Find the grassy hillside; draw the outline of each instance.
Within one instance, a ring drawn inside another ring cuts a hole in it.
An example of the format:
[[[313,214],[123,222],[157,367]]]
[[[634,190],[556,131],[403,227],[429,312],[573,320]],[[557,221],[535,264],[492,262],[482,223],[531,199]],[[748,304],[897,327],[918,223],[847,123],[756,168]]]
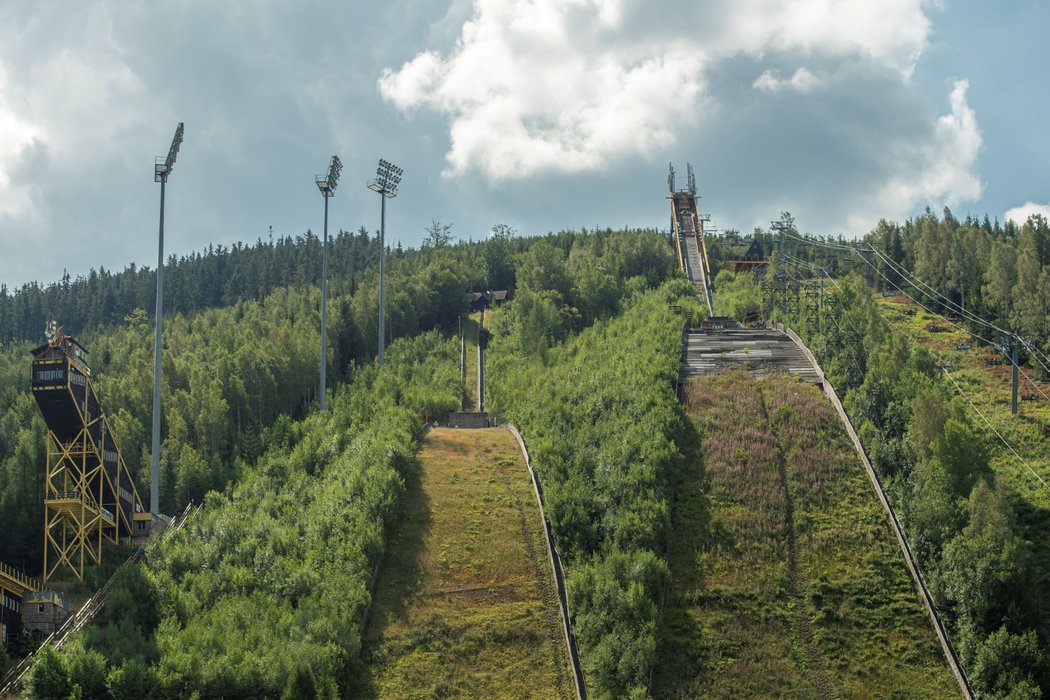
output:
[[[1021,454],[1031,471],[997,439],[993,443],[992,466],[995,472],[1006,476],[1014,488],[1035,505],[1045,509],[1050,507],[1050,489],[1045,488],[1035,476],[1050,484],[1050,389],[1050,382],[1037,380],[1033,371],[1023,367],[1019,385],[1019,414],[1015,420],[1010,414],[1011,365],[1003,353],[993,348],[980,345],[973,337],[902,297],[882,298],[879,307],[887,319],[900,331],[930,351],[946,365],[953,368],[952,375],[992,426],[1004,436]],[[984,430],[988,425],[976,414],[974,423]],[[974,346],[969,349],[960,349],[964,344]]]
[[[739,373],[700,380],[687,386],[687,413],[700,445],[688,461],[674,504],[672,547],[668,558],[673,580],[665,604],[653,689],[656,697],[951,697],[958,694],[928,618],[912,585],[885,517],[847,437],[831,407],[817,388],[778,375],[759,382]]]
[[[514,436],[500,429],[470,430],[435,429],[427,435],[418,454],[418,469],[408,477],[404,516],[392,535],[380,575],[370,619],[363,643],[364,685],[356,690],[360,695],[396,698],[429,697],[571,697],[572,688],[567,651],[560,625],[556,591],[545,548],[542,523],[525,463]]]

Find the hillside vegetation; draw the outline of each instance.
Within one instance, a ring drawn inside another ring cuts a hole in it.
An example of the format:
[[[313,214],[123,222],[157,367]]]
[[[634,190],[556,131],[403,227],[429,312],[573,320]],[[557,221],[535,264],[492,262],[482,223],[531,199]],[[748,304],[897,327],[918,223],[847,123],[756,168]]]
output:
[[[665,604],[653,690],[654,697],[955,697],[958,690],[869,480],[831,405],[818,388],[778,374],[760,381],[741,373],[699,379],[685,386],[687,413],[698,444],[691,449],[675,494],[670,564],[672,580]]]
[[[417,454],[418,469],[409,474],[403,515],[393,531],[381,569],[363,645],[363,682],[353,695],[398,698],[445,696],[469,697],[574,698],[567,647],[561,624],[555,584],[545,545],[546,537],[529,473],[516,440],[510,431],[431,429]]]
[[[909,315],[884,313],[884,306],[855,274],[834,283],[835,296],[843,311],[835,327],[809,328],[780,308],[774,313],[797,330],[816,353],[843,402],[902,521],[911,546],[975,690],[987,697],[1039,697],[1050,688],[1050,646],[1046,644],[1050,606],[1050,569],[1043,553],[1050,528],[1045,489],[1021,482],[1032,476],[1014,452],[1002,444],[970,402],[993,402],[1001,390],[978,397],[980,371],[957,371],[940,351],[935,354],[919,340]],[[1046,424],[1034,428],[1031,417],[1018,419],[1008,434],[1045,437],[1016,445],[1036,461],[1045,450]],[[1006,423],[1000,407],[986,416],[997,426]]]
[[[302,419],[317,403],[320,344],[320,246],[315,236],[226,248],[167,262],[165,307],[160,511],[171,514],[238,479],[294,421]],[[0,551],[5,562],[35,575],[41,568],[43,470],[46,430],[28,389],[30,349],[42,339],[44,323],[51,314],[88,349],[92,377],[140,493],[148,494],[153,375],[152,272],[131,267],[118,274],[98,274],[41,288],[36,284],[0,297],[0,521]],[[497,227],[483,243],[428,245],[419,250],[390,250],[386,271],[387,341],[433,330],[455,335],[468,290],[507,289],[512,293],[514,320],[526,329],[529,344],[537,350],[563,341],[601,316],[616,313],[624,295],[661,283],[674,268],[664,239],[647,231],[564,232],[536,238],[516,237],[507,227]],[[374,362],[378,340],[378,238],[361,233],[337,235],[331,243],[327,377],[330,389],[347,380],[353,368]]]
[[[506,286],[514,297],[499,313],[499,326],[539,361],[589,325],[608,323],[672,274],[672,259],[663,238],[646,232],[562,233],[538,239],[516,239],[501,230],[483,244],[440,245],[391,256],[388,334],[395,336],[382,371],[374,366],[374,285],[362,285],[330,299],[332,396],[326,415],[312,412],[316,374],[308,368],[317,337],[316,288],[276,289],[265,299],[173,318],[166,326],[164,454],[161,483],[164,508],[178,509],[186,500],[204,497],[205,507],[185,532],[158,550],[144,568],[130,570],[113,588],[112,601],[97,625],[76,636],[60,655],[46,649],[31,679],[30,697],[67,698],[78,685],[85,697],[127,697],[129,693],[157,697],[277,697],[311,688],[321,697],[340,697],[360,679],[360,625],[372,572],[386,550],[388,532],[402,514],[404,485],[416,467],[411,457],[423,414],[441,417],[459,405],[458,344],[453,338],[467,289]],[[139,475],[147,466],[134,460],[145,439],[135,428],[148,423],[151,339],[139,313],[131,313],[123,326],[85,330],[80,337],[91,350],[95,377],[112,376],[113,384],[99,390],[110,414],[124,412],[120,442]],[[0,457],[0,505],[12,511],[34,501],[32,474],[40,472],[44,431],[23,430]],[[22,392],[26,345],[8,345],[0,356],[1,394],[12,402],[0,407],[0,420],[33,422],[33,404]],[[24,531],[3,531],[31,563],[40,521],[27,517]]]
[[[676,304],[699,306],[690,285],[681,278],[657,290],[631,299],[622,317],[599,322],[562,347],[530,353],[529,335],[508,324],[509,333],[501,335],[502,316],[497,311],[492,327],[497,330],[493,345],[491,379],[493,408],[520,427],[543,485],[546,509],[565,564],[569,601],[588,686],[595,697],[644,697],[655,652],[660,598],[668,576],[665,554],[671,525],[671,493],[682,458],[677,442],[682,426],[675,389],[680,359],[682,319],[670,307]]]
[[[297,684],[309,685],[323,698],[339,697],[358,667],[361,616],[369,599],[368,588],[373,570],[385,552],[385,531],[399,512],[406,474],[414,468],[413,441],[423,427],[414,404],[437,414],[456,406],[458,391],[454,343],[431,334],[393,344],[382,371],[372,366],[358,372],[353,382],[335,394],[327,414],[314,414],[294,426],[226,494],[210,493],[195,520],[157,551],[145,567],[128,569],[117,584],[98,626],[90,628],[59,656],[48,654],[34,669],[28,690],[33,698],[65,698],[79,684],[85,697],[126,697],[136,688],[153,697],[184,698],[197,691],[201,697],[278,697]]]

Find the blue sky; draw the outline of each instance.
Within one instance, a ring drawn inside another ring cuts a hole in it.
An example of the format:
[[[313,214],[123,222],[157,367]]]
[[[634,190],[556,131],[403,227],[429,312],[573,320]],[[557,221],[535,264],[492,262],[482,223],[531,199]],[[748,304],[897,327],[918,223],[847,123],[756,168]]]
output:
[[[12,286],[86,274],[91,267],[155,266],[158,190],[152,176],[153,159],[166,153],[176,123],[186,122],[186,140],[168,187],[166,251],[182,255],[208,246],[320,229],[324,204],[312,181],[336,152],[346,165],[331,210],[331,228],[379,227],[379,198],[364,187],[381,156],[405,168],[400,194],[388,207],[388,238],[417,246],[432,218],[452,224],[454,237],[481,239],[495,223],[512,224],[523,236],[574,227],[667,226],[666,164],[695,166],[705,209],[718,227],[747,231],[791,210],[802,231],[860,236],[882,219],[901,220],[928,207],[998,217],[1050,210],[1050,131],[1044,127],[1050,101],[1041,72],[1050,62],[1043,35],[1050,26],[1050,4],[1042,0],[1003,3],[907,0],[712,0],[700,4],[671,0],[394,0],[381,4],[266,1],[243,4],[190,0],[174,3],[60,2],[0,4],[0,282]]]
[[[1046,33],[1050,28],[1050,3],[1045,1],[992,3],[971,0],[948,3],[929,12],[934,25],[930,45],[916,69],[916,81],[933,93],[953,76],[965,77],[970,83],[968,101],[977,114],[984,143],[977,159],[977,169],[984,183],[982,197],[960,209],[1002,218],[1005,211],[1024,202],[1047,203],[1050,199],[1050,142],[1046,116],[1050,107],[1050,96],[1040,75],[1050,64],[1050,45],[1046,40]]]

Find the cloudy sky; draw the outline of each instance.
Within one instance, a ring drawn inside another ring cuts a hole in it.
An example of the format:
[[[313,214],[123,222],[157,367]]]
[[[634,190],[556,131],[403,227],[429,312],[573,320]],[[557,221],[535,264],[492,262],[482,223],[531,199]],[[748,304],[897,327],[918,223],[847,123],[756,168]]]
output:
[[[181,0],[169,3],[0,1],[0,282],[10,286],[85,274],[91,267],[155,266],[159,186],[152,181],[153,159],[165,155],[177,122],[186,122],[185,141],[167,190],[166,253],[186,254],[206,246],[321,230],[324,205],[312,179],[336,152],[345,163],[329,229],[379,228],[379,197],[364,187],[382,156],[405,170],[399,196],[388,207],[388,239],[417,246],[432,218],[452,224],[454,237],[479,239],[497,222],[512,225],[523,235],[577,227],[667,226],[666,164],[694,164],[704,208],[718,227],[747,231],[791,210],[802,231],[861,236],[881,218],[901,220],[925,208],[1023,219],[1028,211],[1050,212],[1050,97],[1041,70],[1050,65],[1049,1],[911,0],[392,0],[382,3]]]

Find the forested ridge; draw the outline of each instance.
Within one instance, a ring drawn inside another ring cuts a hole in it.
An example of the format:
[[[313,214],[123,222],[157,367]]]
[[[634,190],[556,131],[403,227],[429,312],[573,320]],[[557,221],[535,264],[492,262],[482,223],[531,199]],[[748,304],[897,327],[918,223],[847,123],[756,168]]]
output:
[[[311,231],[299,236],[284,236],[266,241],[259,239],[253,244],[236,243],[229,247],[218,245],[183,256],[169,255],[165,263],[165,312],[188,314],[207,308],[231,305],[239,301],[263,299],[277,288],[317,284],[321,274],[321,241]],[[67,272],[60,281],[44,284],[29,282],[16,289],[0,284],[0,342],[15,340],[37,340],[48,316],[64,319],[67,333],[78,335],[85,330],[120,322],[135,309],[142,309],[152,317],[156,300],[156,269],[131,263],[119,272],[102,268],[74,277]],[[355,275],[378,260],[379,249],[378,238],[362,228],[356,234],[341,231],[331,237],[329,244],[329,265],[332,282],[352,289],[356,282]]]
[[[298,683],[331,698],[347,687],[357,661],[360,616],[367,599],[367,582],[384,549],[386,522],[395,517],[421,414],[440,416],[459,405],[458,352],[452,336],[468,290],[505,286],[514,292],[502,323],[519,330],[537,356],[599,319],[609,317],[672,274],[673,262],[663,237],[645,232],[567,232],[536,239],[518,239],[502,228],[481,244],[435,245],[391,257],[388,279],[388,328],[395,337],[381,372],[373,364],[376,297],[374,283],[336,291],[330,299],[330,374],[337,384],[328,414],[313,413],[319,338],[316,287],[275,288],[266,298],[175,316],[165,327],[165,438],[162,465],[162,505],[175,511],[190,499],[206,502],[193,524],[154,556],[147,566],[122,576],[101,625],[82,635],[63,655],[45,654],[30,688],[34,697],[66,697],[78,684],[86,697],[125,697],[133,689],[150,688],[153,696],[184,697],[191,690],[229,697],[276,697]],[[89,349],[100,396],[119,427],[121,444],[144,491],[148,485],[145,434],[151,387],[151,340],[143,310],[132,310],[121,323],[83,331],[79,337]],[[33,423],[3,457],[3,503],[13,510],[29,502],[42,471],[44,431],[25,392],[28,343],[10,344],[2,356],[11,404],[3,412]],[[29,514],[21,547],[30,566],[38,544],[32,538],[41,521]],[[360,278],[374,282],[375,268],[366,268]],[[206,663],[191,649],[206,649]]]
[[[199,501],[209,489],[220,489],[267,449],[273,430],[282,430],[285,420],[301,418],[317,399],[320,349],[320,293],[316,283],[272,288],[268,277],[252,299],[182,313],[168,303],[164,339],[161,512],[175,513],[191,500]],[[668,274],[669,259],[662,238],[639,232],[564,232],[536,238],[517,237],[507,227],[497,227],[485,242],[452,244],[440,239],[416,251],[392,251],[387,262],[387,341],[433,329],[453,334],[466,307],[466,291],[491,288],[515,290],[519,265],[525,288],[542,290],[525,296],[544,299],[539,308],[524,300],[521,317],[537,331],[529,335],[535,343],[558,342],[619,302],[625,271],[656,268],[655,277]],[[87,326],[80,315],[60,316],[63,302],[76,300],[80,288],[53,285],[54,305],[38,308],[40,324],[29,336],[42,338],[43,320],[52,315],[88,349],[96,387],[140,492],[148,493],[153,354],[153,324],[143,307],[119,308],[120,320]],[[0,344],[0,523],[0,547],[4,560],[33,574],[40,569],[45,428],[28,390],[30,350],[35,342],[11,341]],[[355,237],[341,236],[332,241],[332,259],[354,260],[348,269],[333,265],[328,314],[329,382],[342,382],[352,368],[374,360],[378,333],[378,240],[362,233]],[[270,257],[273,250],[266,245],[241,259],[221,251],[173,263],[170,277],[191,278],[203,260],[227,274],[206,276],[197,283],[209,299],[219,298],[229,279],[244,278],[237,265]],[[321,254],[316,239],[306,236],[281,254],[287,275]],[[559,268],[573,278],[545,279],[546,270]],[[611,255],[598,265],[590,263],[604,248],[607,240]],[[553,326],[537,319],[552,308],[557,318]]]
[[[319,350],[319,244],[314,236],[283,240],[288,256],[269,243],[224,250],[172,261],[166,279],[183,278],[182,299],[166,305],[161,510],[174,513],[191,500],[207,504],[193,523],[140,568],[124,572],[102,621],[60,655],[46,652],[31,684],[33,697],[68,697],[77,685],[84,697],[184,696],[277,697],[310,688],[321,697],[336,697],[353,685],[369,579],[384,550],[387,525],[396,518],[422,415],[442,416],[461,402],[455,334],[468,290],[509,289],[512,300],[490,313],[489,409],[522,429],[543,485],[548,515],[566,566],[570,606],[589,687],[596,697],[644,696],[656,652],[661,597],[667,588],[673,490],[683,463],[682,413],[674,394],[683,322],[672,306],[701,311],[691,288],[677,272],[665,237],[653,232],[567,232],[525,239],[500,226],[483,242],[451,244],[436,222],[431,240],[419,250],[389,251],[387,285],[387,365],[375,367],[378,242],[366,232],[336,236],[343,261],[333,266],[329,314],[330,411],[315,412]],[[1030,537],[1047,532],[1045,511],[1022,498],[991,466],[991,445],[938,375],[932,355],[894,335],[860,276],[835,281],[843,326],[855,329],[848,343],[835,345],[821,328],[806,336],[840,393],[895,504],[975,687],[989,697],[1037,697],[1047,686],[1046,570]],[[53,314],[91,351],[92,376],[141,493],[148,491],[148,426],[152,387],[151,272],[111,274],[1,294],[0,419],[0,547],[4,560],[34,573],[39,567],[45,430],[28,390],[29,350],[46,317]],[[944,296],[1003,324],[1028,323],[1030,268],[996,287],[995,257],[1041,261],[1047,225],[1037,217],[1021,227],[955,221],[947,214],[876,228],[880,253],[904,269],[941,253],[934,243],[963,236],[989,243],[977,287],[945,288]],[[811,265],[856,270],[859,256],[844,240],[789,244],[789,256]],[[760,287],[750,276],[718,276],[715,302],[730,311],[760,307]],[[876,255],[872,284],[890,286],[900,270]],[[107,307],[85,321],[75,304],[88,293]],[[711,245],[715,257],[732,258],[739,244],[728,237]],[[1035,322],[1016,330],[1046,344]],[[1034,299],[1048,269],[1040,262]],[[278,267],[264,275],[262,264],[268,255]],[[799,318],[779,317],[800,329]]]

